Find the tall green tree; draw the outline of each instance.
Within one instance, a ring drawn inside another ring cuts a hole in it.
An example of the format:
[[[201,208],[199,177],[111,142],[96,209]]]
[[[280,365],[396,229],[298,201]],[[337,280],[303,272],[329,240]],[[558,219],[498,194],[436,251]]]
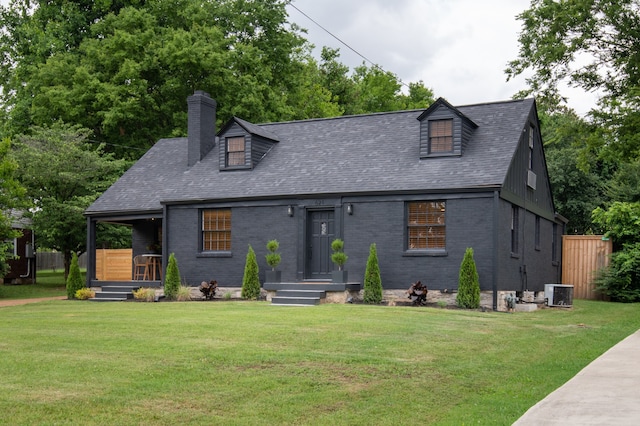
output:
[[[533,0],[530,8],[518,16],[524,27],[519,36],[520,48],[518,58],[510,62],[506,71],[509,78],[531,72],[527,80],[529,88],[525,93],[533,93],[542,97],[548,107],[562,105],[561,82],[590,91],[599,91],[602,95],[598,108],[593,112],[592,117],[601,134],[599,154],[615,161],[623,162],[640,156],[640,57],[640,11],[637,0],[566,0],[561,2],[544,0]]]
[[[18,136],[16,146],[16,157],[20,165],[18,177],[27,190],[27,195],[35,206],[32,215],[34,229],[39,246],[57,250],[63,253],[65,268],[65,278],[68,274],[72,254],[81,255],[86,249],[86,220],[83,215],[84,210],[121,175],[127,165],[124,161],[114,159],[112,154],[104,154],[102,145],[93,145],[88,142],[90,131],[78,127],[56,123],[49,128],[35,127],[31,134]]]
[[[161,0],[77,1],[11,0],[9,7],[0,7],[0,98],[5,126],[2,131],[7,135],[27,133],[33,124],[46,127],[58,120],[91,129],[95,139],[106,144],[106,149],[123,158],[138,158],[160,137],[185,135],[187,114],[186,99],[197,88],[211,93],[218,100],[218,125],[235,115],[256,123],[426,107],[433,101],[433,94],[421,82],[409,84],[403,92],[398,77],[377,67],[359,66],[350,76],[348,68],[338,62],[339,51],[326,49],[319,64],[311,57],[311,45],[303,38],[301,29],[287,21],[286,0]]]
[[[566,0],[561,2],[542,0],[533,0],[530,8],[519,15],[518,19],[522,21],[523,29],[519,36],[520,48],[518,58],[510,62],[507,73],[510,78],[528,71],[534,71],[527,79],[532,92],[545,94],[552,99],[560,99],[559,87],[561,81],[588,90],[601,90],[607,98],[626,100],[639,89],[640,75],[640,11],[637,0]]]
[[[610,176],[613,165],[594,159],[594,155],[588,149],[589,139],[598,137],[593,131],[594,126],[577,116],[573,111],[567,109],[549,113],[540,111],[541,129],[550,181],[556,210],[569,220],[568,229],[569,234],[582,234],[597,231],[597,227],[592,223],[591,212],[606,200],[605,189],[605,183]]]
[[[256,122],[290,119],[298,112],[297,106],[286,103],[289,96],[301,98],[300,91],[308,92],[310,83],[300,85],[306,71],[300,63],[305,43],[295,26],[288,25],[284,0],[222,0],[214,2],[198,0],[93,2],[12,0],[11,6],[0,9],[0,84],[4,87],[2,100],[10,116],[8,133],[25,133],[33,124],[45,126],[56,120],[78,124],[93,131],[94,137],[122,156],[138,157],[159,138],[186,133],[186,98],[196,89],[206,90],[218,100],[220,121],[224,121],[235,115]],[[326,96],[313,96],[308,101],[325,102]]]
[[[12,227],[12,223],[15,219],[19,209],[23,209],[29,206],[25,195],[25,189],[16,178],[18,164],[12,155],[10,139],[5,139],[0,140],[0,277],[4,276],[8,270],[8,260],[13,258],[13,249],[12,251],[13,240],[21,235],[20,232]]]

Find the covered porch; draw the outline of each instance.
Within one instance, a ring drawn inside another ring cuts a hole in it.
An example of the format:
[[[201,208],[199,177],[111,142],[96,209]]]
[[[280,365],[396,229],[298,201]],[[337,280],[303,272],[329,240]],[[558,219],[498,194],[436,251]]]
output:
[[[163,227],[162,212],[159,213],[123,216],[89,216],[87,220],[87,263],[86,286],[91,287],[125,286],[140,287],[158,287],[162,286],[165,261],[163,254]],[[105,223],[129,228],[131,232],[131,248],[125,249],[109,249],[101,248],[97,242],[101,240],[99,223]]]

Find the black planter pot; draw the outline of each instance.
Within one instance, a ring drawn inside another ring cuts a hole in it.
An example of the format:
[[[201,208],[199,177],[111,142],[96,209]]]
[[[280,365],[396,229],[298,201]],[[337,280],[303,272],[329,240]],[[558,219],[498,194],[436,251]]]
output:
[[[336,270],[332,271],[332,282],[335,283],[347,283],[348,281],[348,271],[342,270]]]
[[[265,270],[265,282],[270,283],[280,283],[281,281],[281,271],[276,270],[276,271],[271,270],[267,270],[266,272]]]

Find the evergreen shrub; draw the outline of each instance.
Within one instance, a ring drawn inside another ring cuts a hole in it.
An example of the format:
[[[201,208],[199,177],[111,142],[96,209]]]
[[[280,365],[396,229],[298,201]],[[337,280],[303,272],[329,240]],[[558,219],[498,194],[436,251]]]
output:
[[[470,309],[477,309],[480,304],[480,290],[479,279],[473,255],[473,248],[467,248],[460,267],[459,273],[458,294],[457,292],[456,302],[459,307]]]
[[[331,259],[333,263],[337,265],[339,270],[342,271],[343,267],[349,257],[343,252],[344,246],[344,241],[340,239],[334,239],[331,244],[332,252]]]
[[[173,252],[169,257],[165,275],[164,292],[165,297],[170,300],[175,300],[177,297],[178,291],[181,285],[180,278],[180,274],[177,261]]]
[[[74,299],[77,291],[81,289],[85,288],[85,284],[82,278],[78,262],[78,255],[74,252],[72,256],[69,272],[67,279],[66,286],[67,295],[69,299]]]
[[[281,261],[281,256],[278,252],[279,246],[279,242],[275,239],[267,242],[266,249],[267,247],[268,252],[265,256],[267,264],[274,270],[278,266]]]
[[[372,243],[370,246],[369,256],[366,265],[364,281],[364,293],[363,298],[365,303],[372,304],[378,304],[382,301],[383,291],[377,254],[376,244]]]
[[[244,299],[253,300],[257,300],[260,294],[259,269],[255,253],[250,244],[249,246],[245,266],[241,292],[241,297]]]

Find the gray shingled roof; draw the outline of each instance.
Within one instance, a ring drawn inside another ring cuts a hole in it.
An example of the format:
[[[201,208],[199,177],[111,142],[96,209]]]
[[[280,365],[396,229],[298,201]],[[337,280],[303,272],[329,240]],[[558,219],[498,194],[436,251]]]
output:
[[[264,131],[277,136],[279,142],[253,170],[219,171],[218,145],[201,161],[187,168],[187,138],[161,139],[110,188],[86,210],[87,214],[140,212],[161,210],[161,201],[209,200],[260,197],[305,196],[315,194],[383,193],[397,191],[425,191],[476,188],[503,184],[522,131],[533,106],[533,99],[457,107],[460,111],[478,125],[462,156],[419,159],[419,122],[417,118],[424,111],[418,110],[259,125]]]

